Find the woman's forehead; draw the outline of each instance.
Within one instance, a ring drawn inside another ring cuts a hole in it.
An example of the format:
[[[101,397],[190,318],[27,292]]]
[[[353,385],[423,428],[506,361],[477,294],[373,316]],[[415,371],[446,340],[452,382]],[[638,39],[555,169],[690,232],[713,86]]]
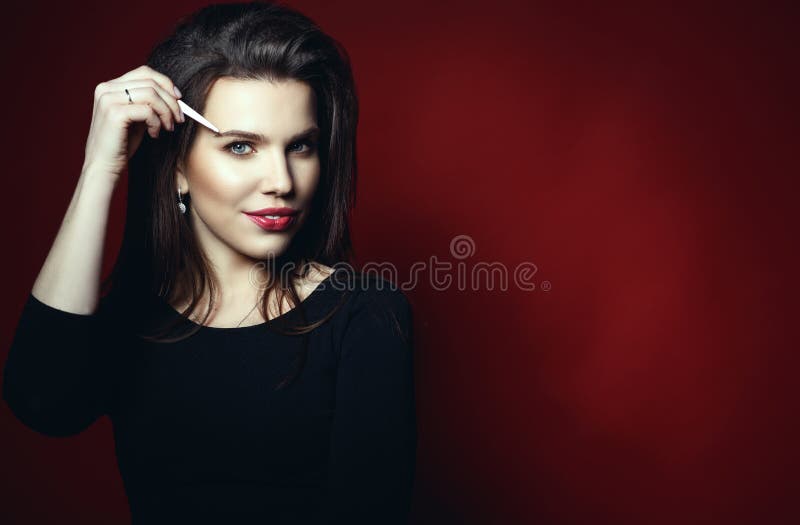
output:
[[[295,80],[276,81],[247,79],[234,79],[226,77],[215,80],[209,91],[204,108],[203,115],[222,131],[229,129],[248,129],[268,135],[271,131],[277,134],[288,133],[296,133],[298,126],[304,128],[316,122],[316,112],[314,92],[308,84]]]

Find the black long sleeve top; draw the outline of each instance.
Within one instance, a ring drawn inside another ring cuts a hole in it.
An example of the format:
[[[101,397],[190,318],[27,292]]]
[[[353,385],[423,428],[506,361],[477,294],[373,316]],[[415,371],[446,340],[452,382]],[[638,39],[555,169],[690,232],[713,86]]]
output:
[[[4,368],[3,397],[15,416],[28,427],[48,436],[76,435],[104,414],[112,420],[117,461],[129,502],[133,525],[154,523],[375,524],[407,523],[414,477],[417,436],[413,375],[412,310],[406,295],[383,279],[371,277],[348,292],[345,303],[332,318],[309,333],[307,360],[300,376],[291,387],[276,391],[272,387],[293,368],[301,337],[266,331],[265,324],[295,320],[297,308],[259,325],[235,328],[201,327],[196,334],[176,343],[155,343],[136,338],[113,319],[105,296],[94,314],[82,315],[55,309],[30,294],[22,312]],[[302,303],[309,321],[321,319],[345,292],[331,280],[329,275]],[[160,297],[153,306],[157,319],[183,317]]]

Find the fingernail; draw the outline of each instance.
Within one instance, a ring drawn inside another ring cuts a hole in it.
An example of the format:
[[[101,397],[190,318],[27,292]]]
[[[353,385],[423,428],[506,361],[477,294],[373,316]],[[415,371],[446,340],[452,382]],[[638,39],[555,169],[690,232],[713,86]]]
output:
[[[181,99],[182,95],[180,91],[177,86],[174,86],[174,90],[175,94],[179,99],[180,97]]]

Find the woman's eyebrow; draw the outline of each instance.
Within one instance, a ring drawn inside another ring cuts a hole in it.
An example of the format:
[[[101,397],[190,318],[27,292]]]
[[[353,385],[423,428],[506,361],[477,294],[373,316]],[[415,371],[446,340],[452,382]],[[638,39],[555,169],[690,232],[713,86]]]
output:
[[[214,137],[217,138],[233,137],[244,138],[257,142],[268,142],[267,138],[262,134],[254,132],[241,130],[229,130],[224,132],[214,133]],[[315,124],[305,130],[292,136],[290,140],[294,141],[301,138],[305,138],[315,133],[319,132],[319,128]]]

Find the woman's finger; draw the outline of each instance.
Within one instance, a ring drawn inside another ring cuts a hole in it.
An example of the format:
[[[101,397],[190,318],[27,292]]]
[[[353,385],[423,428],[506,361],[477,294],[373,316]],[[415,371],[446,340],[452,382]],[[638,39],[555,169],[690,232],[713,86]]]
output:
[[[144,122],[151,137],[157,138],[161,127],[162,122],[159,115],[153,106],[146,104],[130,104],[127,99],[127,95],[123,92],[108,92],[103,94],[98,101],[98,108],[101,113],[106,113],[114,120],[121,123],[130,124],[137,122]]]
[[[168,92],[159,84],[154,80],[150,78],[145,78],[126,81],[120,81],[114,80],[107,82],[103,89],[112,90],[124,90],[126,88],[130,90],[134,88],[151,87],[156,90],[159,95],[169,107],[172,113],[174,121],[180,122],[184,122],[185,118],[182,111],[177,102],[177,98]]]
[[[111,81],[117,81],[138,80],[146,78],[151,78],[157,82],[160,86],[168,92],[174,94],[177,98],[181,98],[180,91],[175,89],[176,87],[172,80],[165,75],[146,65],[142,65],[137,68],[127,72],[121,76]]]
[[[130,104],[129,97],[133,104],[146,105],[150,106],[155,111],[164,127],[170,131],[174,131],[174,116],[170,108],[155,88],[151,86],[137,87],[122,87],[120,84],[120,88],[110,92],[118,94],[117,100],[121,103]],[[130,95],[125,93],[126,88]]]

